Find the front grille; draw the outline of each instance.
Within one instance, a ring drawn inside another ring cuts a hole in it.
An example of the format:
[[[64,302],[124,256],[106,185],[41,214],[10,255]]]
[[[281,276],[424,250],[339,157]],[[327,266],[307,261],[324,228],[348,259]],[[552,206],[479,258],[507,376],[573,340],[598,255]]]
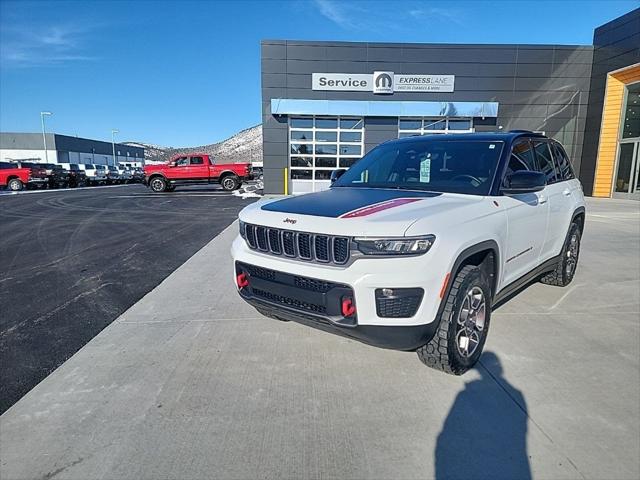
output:
[[[279,229],[250,224],[243,224],[241,233],[250,248],[275,255],[284,255],[288,257],[309,261],[314,261],[341,265],[347,263],[349,259],[350,243],[349,237],[333,236]]]
[[[314,313],[323,314],[327,311],[325,305],[319,305],[306,302],[293,298],[268,292],[264,290],[254,288],[252,291],[253,294],[266,300],[277,303],[286,305],[300,310],[309,311]]]

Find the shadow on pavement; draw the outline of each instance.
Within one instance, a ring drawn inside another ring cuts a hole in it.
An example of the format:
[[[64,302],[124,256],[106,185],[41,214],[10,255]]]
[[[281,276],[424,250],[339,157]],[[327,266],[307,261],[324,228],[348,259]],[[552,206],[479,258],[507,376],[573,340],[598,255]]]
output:
[[[527,425],[526,403],[521,392],[510,385],[502,375],[502,369],[498,358],[493,352],[485,352],[481,358],[481,363],[478,368],[481,378],[467,383],[463,391],[458,394],[451,408],[438,437],[435,454],[435,476],[437,480],[478,478],[491,479],[516,479],[523,480],[532,479],[526,443]],[[496,381],[521,408],[515,416],[505,409],[504,398],[500,395],[491,395],[495,390]]]

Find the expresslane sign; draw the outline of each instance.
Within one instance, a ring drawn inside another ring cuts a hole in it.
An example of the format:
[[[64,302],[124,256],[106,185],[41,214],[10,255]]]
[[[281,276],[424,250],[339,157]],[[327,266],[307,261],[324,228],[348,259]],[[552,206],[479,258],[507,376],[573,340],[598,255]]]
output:
[[[312,73],[312,90],[349,91],[365,91],[377,94],[392,94],[396,92],[421,92],[425,93],[436,92],[454,92],[455,75],[431,75],[397,74],[386,71],[379,71],[372,74],[319,73]]]

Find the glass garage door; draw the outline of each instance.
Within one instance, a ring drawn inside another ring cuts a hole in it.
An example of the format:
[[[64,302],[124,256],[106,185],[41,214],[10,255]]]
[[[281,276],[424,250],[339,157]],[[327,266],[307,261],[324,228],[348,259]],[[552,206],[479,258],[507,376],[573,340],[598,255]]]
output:
[[[456,117],[435,117],[431,118],[400,118],[398,125],[398,138],[410,136],[430,134],[463,133],[469,133],[474,131],[472,118]]]
[[[332,171],[338,168],[348,168],[363,155],[364,135],[364,119],[360,117],[338,117],[311,116],[307,117],[290,117],[289,122],[289,159],[290,193],[305,193],[327,189],[330,184],[330,176]]]

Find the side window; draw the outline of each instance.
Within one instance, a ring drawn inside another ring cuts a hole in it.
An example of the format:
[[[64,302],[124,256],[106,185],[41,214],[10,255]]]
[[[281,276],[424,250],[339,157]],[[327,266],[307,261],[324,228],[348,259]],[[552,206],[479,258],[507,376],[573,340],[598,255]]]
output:
[[[199,156],[195,157],[191,157],[191,165],[202,165],[204,164],[204,160],[203,157]]]
[[[561,180],[570,180],[575,178],[575,175],[571,166],[571,164],[567,155],[563,148],[558,144],[552,141],[551,146],[556,164]]]
[[[183,166],[187,166],[189,162],[189,161],[188,157],[179,157],[175,162],[176,167]]]
[[[512,150],[505,174],[505,177],[517,171],[537,171],[534,155],[531,144],[528,140],[521,140],[513,145]]]
[[[548,142],[544,141],[534,141],[533,143],[540,171],[546,175],[548,185],[557,182],[556,170],[549,146]]]

